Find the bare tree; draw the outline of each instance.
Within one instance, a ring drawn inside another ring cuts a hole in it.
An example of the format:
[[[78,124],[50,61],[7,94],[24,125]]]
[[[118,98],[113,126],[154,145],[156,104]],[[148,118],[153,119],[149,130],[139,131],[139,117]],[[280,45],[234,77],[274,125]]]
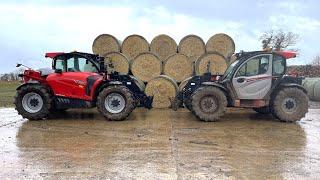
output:
[[[315,66],[320,67],[320,55],[318,55],[313,59],[314,60],[310,63]]]
[[[264,33],[262,35],[260,38],[261,41],[262,39],[262,48],[264,49],[277,50],[277,51],[285,49],[296,44],[299,39],[299,35],[292,32],[285,32],[280,29],[281,30],[271,30]]]

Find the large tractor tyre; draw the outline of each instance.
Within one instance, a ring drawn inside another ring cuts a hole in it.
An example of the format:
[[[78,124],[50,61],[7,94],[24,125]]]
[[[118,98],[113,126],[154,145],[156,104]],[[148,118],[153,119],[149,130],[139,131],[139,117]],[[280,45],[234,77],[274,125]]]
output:
[[[305,115],[308,111],[308,98],[306,94],[300,89],[296,88],[284,88],[279,91],[271,102],[270,110],[273,115],[274,116],[281,121],[288,122],[294,122],[299,120],[305,116]]]
[[[50,110],[52,106],[52,97],[48,89],[45,87],[41,85],[37,84],[30,84],[23,86],[19,89],[18,89],[14,98],[14,103],[19,114],[24,118],[26,118],[30,120],[38,120],[46,118],[50,114]]]
[[[195,91],[191,97],[192,112],[203,121],[213,121],[217,120],[222,116],[223,116],[226,110],[227,104],[227,99],[224,93],[219,89],[215,87],[202,87]]]
[[[254,108],[252,109],[258,113],[263,114],[270,114],[271,113],[270,110],[269,106],[265,106],[265,107]]]
[[[118,121],[123,120],[130,115],[134,108],[134,100],[132,94],[129,89],[124,86],[109,86],[101,91],[98,96],[97,101],[97,107],[100,113],[101,113],[109,120],[114,120]]]

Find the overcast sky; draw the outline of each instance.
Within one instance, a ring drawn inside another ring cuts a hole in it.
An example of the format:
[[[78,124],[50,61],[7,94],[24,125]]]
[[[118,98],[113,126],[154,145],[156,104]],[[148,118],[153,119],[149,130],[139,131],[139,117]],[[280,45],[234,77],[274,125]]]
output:
[[[33,67],[50,67],[50,60],[44,58],[44,52],[61,51],[68,52],[74,50],[88,52],[92,52],[91,48],[94,38],[98,35],[104,33],[112,34],[120,40],[131,34],[139,34],[145,37],[149,42],[158,34],[168,34],[178,42],[186,35],[193,34],[199,35],[205,42],[216,33],[223,32],[228,34],[234,39],[236,46],[236,51],[243,50],[247,51],[260,49],[259,36],[265,31],[272,29],[282,29],[286,31],[291,31],[300,35],[300,42],[295,46],[301,50],[299,58],[289,61],[290,64],[304,64],[310,62],[314,56],[320,54],[320,1],[298,1],[288,0],[279,1],[267,0],[238,1],[224,0],[199,0],[191,1],[183,0],[179,1],[167,0],[142,0],[138,1],[128,0],[102,1],[97,0],[85,1],[60,0],[48,1],[35,1],[13,0],[0,2],[0,48],[1,52],[0,59],[0,74],[14,70],[15,62],[20,62]]]

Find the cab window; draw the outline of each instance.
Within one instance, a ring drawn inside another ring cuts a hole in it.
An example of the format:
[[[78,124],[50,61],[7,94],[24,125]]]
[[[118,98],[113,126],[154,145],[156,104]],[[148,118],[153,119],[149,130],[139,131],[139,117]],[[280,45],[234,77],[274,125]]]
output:
[[[263,56],[258,56],[251,59],[241,66],[236,75],[236,77],[245,76],[253,76],[261,74],[265,74],[268,71],[269,63],[270,56],[268,55],[261,55]]]
[[[285,73],[286,60],[282,56],[276,55],[274,56],[273,65],[273,76],[277,76],[282,75]]]
[[[67,60],[67,64],[68,72],[97,72],[97,69],[95,65],[91,62],[85,58],[81,57],[73,57]]]
[[[55,69],[60,69],[64,72],[98,72],[98,71],[95,65],[91,62],[85,58],[76,56],[74,57],[68,57],[70,58],[61,57],[57,58],[55,64]]]
[[[61,72],[65,72],[66,70],[65,60],[59,59],[58,58],[55,62],[55,68],[53,69],[59,69],[63,71]]]

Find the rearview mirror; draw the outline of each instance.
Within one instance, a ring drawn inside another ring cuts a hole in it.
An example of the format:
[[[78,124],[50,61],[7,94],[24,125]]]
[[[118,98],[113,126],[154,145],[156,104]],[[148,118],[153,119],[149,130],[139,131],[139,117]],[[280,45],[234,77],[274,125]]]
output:
[[[53,72],[61,74],[62,73],[62,69],[55,69],[55,71]]]

